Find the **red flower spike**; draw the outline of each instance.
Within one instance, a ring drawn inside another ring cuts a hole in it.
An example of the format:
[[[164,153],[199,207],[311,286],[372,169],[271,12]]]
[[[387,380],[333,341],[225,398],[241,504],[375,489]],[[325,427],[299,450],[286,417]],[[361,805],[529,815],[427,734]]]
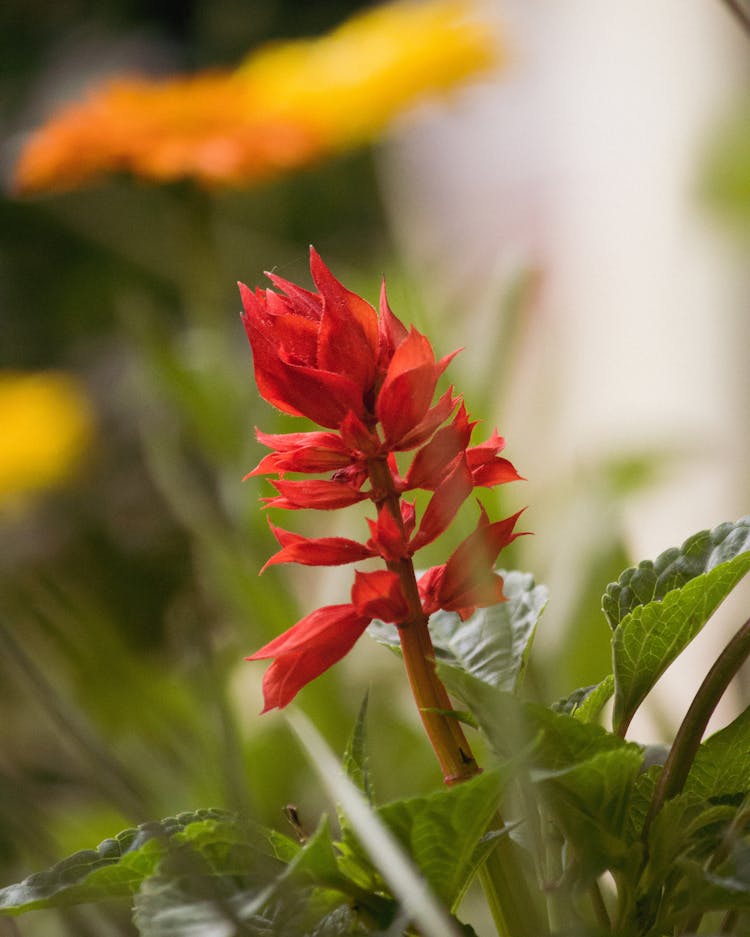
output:
[[[358,613],[370,619],[377,618],[386,622],[397,623],[406,621],[409,616],[409,606],[402,592],[399,575],[386,569],[372,572],[355,572],[355,581],[351,593],[352,602]]]
[[[267,561],[259,572],[264,572],[267,567],[282,563],[293,563],[312,566],[327,566],[344,565],[366,559],[376,554],[364,544],[342,537],[309,538],[278,527],[269,522],[269,526],[282,548]]]
[[[349,506],[368,498],[369,494],[358,491],[350,485],[328,480],[295,481],[275,480],[271,482],[279,492],[281,497],[272,497],[262,499],[267,506],[291,510],[310,508],[322,510],[330,510]]]
[[[460,507],[473,490],[473,482],[463,453],[461,453],[441,484],[435,491],[424,512],[419,528],[410,545],[412,553],[436,539],[450,524]]]
[[[351,604],[322,607],[302,619],[286,632],[270,642],[246,659],[253,660],[274,658],[274,662],[267,671],[263,679],[264,707],[263,712],[288,705],[300,689],[331,667],[348,653],[369,624],[370,619],[359,615]]]
[[[405,598],[414,587],[411,554],[441,535],[475,486],[489,487],[520,478],[509,460],[498,457],[505,443],[495,430],[488,442],[469,447],[474,424],[452,387],[433,404],[436,383],[456,352],[437,361],[428,339],[412,328],[409,332],[391,311],[383,283],[378,313],[363,299],[343,287],[311,247],[310,268],[318,293],[307,290],[269,273],[275,289],[251,291],[241,285],[245,326],[253,352],[256,379],[261,396],[284,412],[308,418],[334,432],[295,433],[286,435],[257,433],[259,441],[272,450],[250,474],[273,474],[277,496],[263,499],[270,508],[335,510],[369,498],[378,506],[377,520],[368,520],[371,537],[365,544],[342,537],[310,538],[270,525],[281,547],[263,567],[285,562],[324,566],[344,564],[380,555],[389,569],[356,574],[349,604],[319,608],[248,659],[274,658],[263,680],[265,710],[286,705],[301,688],[346,654],[374,616],[404,626],[402,649],[417,700],[447,698],[444,689],[425,691],[431,676],[422,668],[426,623]],[[417,583],[424,613],[443,608],[467,617],[477,607],[504,601],[502,578],[492,569],[499,550],[514,539],[515,517],[491,524],[482,508],[477,528],[454,552],[445,564],[430,569]],[[447,777],[469,777],[477,767],[458,755],[455,725],[448,728],[430,715],[431,734]],[[422,488],[433,492],[417,528],[415,506],[400,497],[407,488]],[[328,474],[327,478],[292,482],[283,477],[286,472]],[[418,450],[402,478],[395,453]]]

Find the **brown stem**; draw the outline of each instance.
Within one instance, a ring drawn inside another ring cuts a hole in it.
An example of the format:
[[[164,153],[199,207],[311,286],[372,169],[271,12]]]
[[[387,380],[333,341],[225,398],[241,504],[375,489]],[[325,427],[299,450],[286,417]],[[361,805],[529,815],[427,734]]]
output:
[[[436,671],[434,650],[430,636],[427,617],[423,611],[412,559],[406,558],[386,565],[398,575],[409,610],[409,618],[398,625],[402,653],[410,685],[427,735],[442,769],[444,782],[449,785],[468,780],[481,772],[458,720],[445,712],[452,710],[450,698]],[[547,920],[525,878],[516,845],[508,835],[502,836],[480,870],[479,875],[498,934],[502,937],[545,937],[549,932]],[[403,530],[399,498],[389,469],[384,459],[368,459],[368,470],[375,502],[379,506],[384,504]],[[503,828],[504,820],[498,809],[492,823],[498,830]]]
[[[696,755],[709,720],[730,682],[750,655],[750,619],[748,619],[729,642],[717,659],[698,690],[678,731],[656,787],[643,828],[643,841],[646,845],[651,824],[665,802],[681,792]]]
[[[445,783],[451,784],[465,780],[478,774],[480,770],[458,720],[454,717],[444,714],[453,708],[449,696],[436,671],[434,650],[429,631],[427,618],[422,610],[413,563],[410,558],[388,563],[389,569],[398,575],[409,609],[409,618],[397,625],[405,667],[414,698],[424,727],[442,770]],[[372,459],[367,463],[376,504],[385,504],[398,523],[402,524],[399,501],[389,469],[383,459]]]

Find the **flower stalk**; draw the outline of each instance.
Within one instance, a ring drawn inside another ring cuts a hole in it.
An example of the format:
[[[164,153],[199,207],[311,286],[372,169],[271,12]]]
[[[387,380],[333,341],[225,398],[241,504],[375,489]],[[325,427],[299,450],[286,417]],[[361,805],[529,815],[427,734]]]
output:
[[[683,788],[711,716],[731,681],[750,655],[750,619],[748,619],[736,633],[715,661],[696,694],[676,735],[655,790],[643,828],[643,840],[646,845],[651,824],[666,801],[676,796]]]
[[[448,694],[436,671],[434,650],[430,636],[427,617],[423,611],[413,562],[409,557],[387,563],[389,569],[398,575],[410,616],[397,626],[405,668],[413,695],[425,730],[442,770],[444,782],[449,785],[471,778],[480,771],[458,719],[446,713],[453,708]],[[383,460],[371,459],[367,464],[373,490],[382,492],[383,502],[398,525],[404,530],[398,498],[390,471]]]

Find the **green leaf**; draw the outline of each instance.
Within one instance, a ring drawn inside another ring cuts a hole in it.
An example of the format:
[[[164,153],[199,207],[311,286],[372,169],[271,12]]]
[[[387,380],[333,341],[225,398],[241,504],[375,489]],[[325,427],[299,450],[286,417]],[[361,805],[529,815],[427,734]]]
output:
[[[618,581],[609,585],[602,600],[602,608],[613,630],[636,608],[663,599],[669,592],[683,587],[691,580],[741,555],[750,551],[750,516],[746,516],[735,523],[724,523],[709,531],[702,531],[688,538],[681,547],[668,549],[652,561],[646,560],[622,573]]]
[[[219,810],[209,809],[185,813],[156,822],[145,823],[136,828],[123,831],[114,837],[105,840],[95,849],[82,850],[61,861],[46,871],[34,874],[19,883],[0,889],[0,913],[15,915],[34,909],[66,905],[132,895],[144,880],[152,875],[167,851],[170,840],[195,824],[210,821],[230,822],[233,815]]]
[[[437,897],[450,907],[455,908],[485,852],[476,852],[498,805],[502,783],[497,772],[488,771],[464,783],[423,796],[391,802],[376,809],[377,815],[412,859]],[[351,838],[349,831],[345,831],[345,842],[363,864],[368,861],[361,845]]]
[[[456,613],[439,610],[430,617],[429,626],[437,660],[471,674],[486,683],[509,691],[516,690],[523,676],[538,620],[546,604],[548,595],[546,587],[535,585],[533,578],[529,573],[498,570],[504,581],[504,590],[508,601],[478,610],[464,622]],[[380,643],[393,648],[399,647],[397,628],[380,622],[372,622],[367,632]]]
[[[194,831],[181,842],[184,849],[171,852],[162,865],[159,874],[145,883],[136,899],[136,922],[142,937],[228,937],[235,934],[266,936],[272,934],[358,935],[366,933],[359,918],[342,910],[355,902],[362,911],[379,924],[387,925],[393,918],[395,903],[385,896],[366,893],[341,872],[327,817],[323,817],[315,832],[284,869],[258,859],[257,854],[248,856],[242,868],[238,868],[217,845],[216,836]]]
[[[366,694],[361,705],[356,722],[343,755],[342,761],[345,772],[350,779],[363,793],[368,801],[372,804],[374,797],[367,763],[366,740],[366,723],[368,707],[368,694]]]
[[[571,715],[581,722],[594,723],[599,716],[602,709],[614,693],[614,677],[610,674],[598,684],[578,689],[567,697],[556,702],[551,708],[555,711]]]
[[[643,888],[654,887],[660,894],[664,889],[668,876],[675,871],[675,864],[678,859],[688,857],[704,860],[713,851],[726,827],[736,812],[733,807],[726,805],[711,805],[693,793],[683,792],[665,803],[655,818],[649,830],[649,860],[642,878]]]
[[[653,563],[647,563],[625,573],[618,584],[611,585],[605,597],[605,610],[616,627],[613,639],[613,654],[615,685],[614,726],[623,734],[637,708],[664,671],[699,632],[721,602],[750,569],[750,518],[734,524],[726,524],[691,538],[680,549],[667,551]]]
[[[489,684],[508,691],[516,690],[523,676],[537,623],[547,602],[548,594],[546,587],[536,585],[530,573],[498,570],[503,579],[506,602],[477,610],[466,621],[462,621],[457,614],[440,610],[430,617],[430,630],[437,657],[444,662],[459,668]]]
[[[474,713],[498,754],[507,759],[522,759],[533,781],[542,793],[557,824],[576,851],[579,875],[589,879],[606,868],[619,868],[631,860],[633,837],[629,835],[628,818],[632,793],[643,759],[641,747],[626,742],[596,725],[576,719],[573,715],[552,711],[536,704],[520,703],[515,697],[451,667],[441,666],[440,673],[450,691],[460,697]]]
[[[750,707],[747,707],[734,721],[701,744],[687,778],[684,789],[687,793],[692,793],[706,800],[720,798],[734,798],[739,799],[747,795],[750,790]]]

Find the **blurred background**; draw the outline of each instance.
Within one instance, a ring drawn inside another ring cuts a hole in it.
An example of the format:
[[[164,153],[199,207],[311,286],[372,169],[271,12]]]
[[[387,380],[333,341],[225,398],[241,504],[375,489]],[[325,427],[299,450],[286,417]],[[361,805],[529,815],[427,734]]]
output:
[[[312,98],[302,105],[302,156],[285,156],[273,170],[210,180],[194,171],[137,170],[122,160],[95,172],[88,165],[114,131],[93,109],[76,133],[45,138],[35,183],[19,188],[19,164],[38,130],[111,77],[228,74],[264,43],[325,35],[369,4],[330,1],[196,0],[184,2],[6,0],[0,9],[0,693],[0,883],[10,882],[134,823],[204,806],[229,806],[282,828],[282,806],[293,802],[310,828],[326,803],[279,713],[260,716],[263,665],[242,658],[321,603],[346,601],[352,572],[273,567],[259,580],[257,571],[276,547],[258,503],[267,483],[242,478],[262,457],[253,427],[276,433],[295,427],[257,398],[235,283],[261,284],[266,268],[308,286],[307,245],[312,242],[345,285],[374,302],[384,273],[395,313],[428,334],[440,355],[464,345],[448,375],[487,434],[497,424],[525,481],[484,499],[496,517],[527,504],[526,526],[535,532],[501,558],[551,587],[528,689],[547,702],[609,673],[609,634],[598,604],[605,585],[631,563],[654,556],[698,530],[750,513],[750,262],[750,39],[721,0],[640,0],[604,10],[589,0],[507,0],[458,9],[476,36],[462,51],[441,32],[446,5],[424,4],[418,34],[383,23],[320,48],[300,67],[292,56],[267,69],[275,102],[293,73]],[[439,780],[396,659],[364,638],[347,659],[301,693],[298,702],[340,752],[368,687],[372,770],[380,801],[436,787]],[[655,702],[630,731],[640,741],[667,740],[725,635],[747,618],[750,589],[744,588],[662,681]],[[33,913],[8,934],[132,934],[126,909]],[[361,535],[354,516],[274,517],[275,522],[307,533]],[[438,562],[475,521],[468,508],[454,532],[425,552],[424,563]],[[750,677],[744,677],[723,715],[747,705]],[[337,112],[310,125],[317,91]],[[264,107],[251,136],[273,141]]]

